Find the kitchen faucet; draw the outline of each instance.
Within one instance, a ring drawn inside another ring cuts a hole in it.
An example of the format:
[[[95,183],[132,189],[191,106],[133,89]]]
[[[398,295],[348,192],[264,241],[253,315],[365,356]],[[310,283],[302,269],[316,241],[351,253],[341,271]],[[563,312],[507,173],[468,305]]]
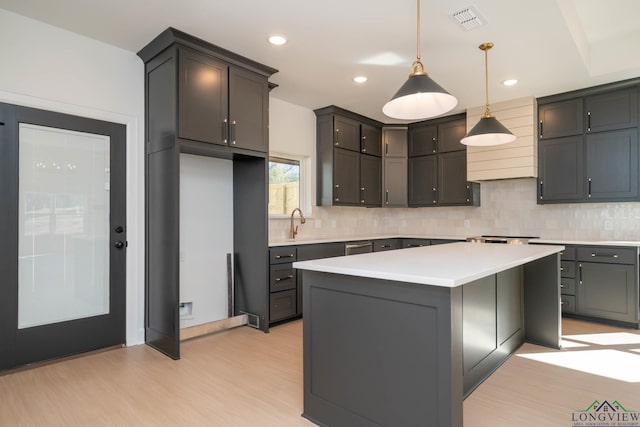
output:
[[[298,228],[297,224],[294,228],[294,215],[297,210],[299,213],[300,219],[300,223],[303,224],[306,222],[305,218],[300,208],[296,208],[292,211],[291,215],[290,238],[294,240],[298,232]]]

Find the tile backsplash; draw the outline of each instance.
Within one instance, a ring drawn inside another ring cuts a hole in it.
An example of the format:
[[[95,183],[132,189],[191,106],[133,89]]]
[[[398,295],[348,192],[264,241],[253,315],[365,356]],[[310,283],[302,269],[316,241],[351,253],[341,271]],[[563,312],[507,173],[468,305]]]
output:
[[[407,235],[417,234],[458,236],[463,237],[486,234],[495,235],[523,235],[552,239],[577,240],[640,240],[640,203],[605,203],[537,205],[536,200],[536,178],[485,181],[481,185],[481,207],[391,208],[327,207],[313,207],[313,217],[299,227],[298,238],[347,238],[360,235],[390,234]],[[273,219],[269,221],[269,241],[282,241],[288,237],[290,223],[288,219]]]

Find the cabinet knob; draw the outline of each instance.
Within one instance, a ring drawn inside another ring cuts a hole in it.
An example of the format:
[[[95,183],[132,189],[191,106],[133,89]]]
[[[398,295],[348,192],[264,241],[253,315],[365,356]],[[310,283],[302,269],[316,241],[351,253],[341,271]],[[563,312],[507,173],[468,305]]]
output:
[[[339,184],[335,184],[335,188],[339,188]]]
[[[363,204],[366,202],[363,200],[361,200],[361,203]]]
[[[339,202],[339,198],[335,198],[335,201],[338,202]]]
[[[362,139],[365,140],[367,139],[366,136],[363,136]]]
[[[366,148],[364,148],[363,147],[362,152],[366,152]]]
[[[360,190],[363,191],[365,190],[365,187],[361,187]]]
[[[337,140],[335,143],[336,146],[339,146],[339,142]]]

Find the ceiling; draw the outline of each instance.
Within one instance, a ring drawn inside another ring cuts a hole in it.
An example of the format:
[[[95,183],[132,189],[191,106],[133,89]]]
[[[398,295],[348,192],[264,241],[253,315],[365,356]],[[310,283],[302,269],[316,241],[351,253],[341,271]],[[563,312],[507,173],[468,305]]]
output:
[[[406,80],[416,53],[416,0],[232,0],[60,0],[0,0],[1,8],[134,52],[138,51],[162,31],[170,26],[280,70],[270,80],[280,86],[271,93],[277,98],[313,109],[333,104],[387,123],[398,122],[383,116],[381,107]],[[477,46],[489,40],[496,45],[489,53],[489,87],[491,103],[526,96],[542,96],[619,80],[640,76],[640,0],[544,0],[528,1],[478,0],[422,0],[421,30],[422,60],[432,78],[459,99],[455,112],[484,104],[484,56]],[[487,23],[467,32],[449,15],[472,5]],[[282,46],[271,46],[266,38],[273,34],[284,34],[289,42]],[[507,78],[519,79],[518,85],[506,87],[500,83]],[[369,81],[357,85],[351,79],[357,75],[366,75]]]

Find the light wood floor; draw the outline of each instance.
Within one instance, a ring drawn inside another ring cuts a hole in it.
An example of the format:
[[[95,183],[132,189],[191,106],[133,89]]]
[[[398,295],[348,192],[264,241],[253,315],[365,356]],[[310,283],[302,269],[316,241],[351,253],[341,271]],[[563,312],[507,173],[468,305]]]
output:
[[[173,361],[144,345],[113,350],[0,376],[0,426],[258,426],[262,427],[309,426],[314,425],[300,417],[303,405],[302,390],[302,321],[297,321],[274,328],[269,335],[246,327],[184,342],[181,361]],[[636,331],[565,319],[563,326],[565,335],[597,334],[598,338],[609,337],[612,344],[588,344],[592,337],[573,337],[569,343],[587,345],[558,351],[526,344],[473,393],[464,403],[465,427],[488,426],[571,426],[571,412],[585,408],[595,400],[617,400],[628,409],[640,411],[640,333]],[[618,368],[617,379],[558,366],[531,357],[547,359],[557,357],[562,363],[577,367],[587,353],[596,350],[616,350],[603,353],[604,359],[593,361],[593,369]],[[620,368],[616,354],[636,364]]]

